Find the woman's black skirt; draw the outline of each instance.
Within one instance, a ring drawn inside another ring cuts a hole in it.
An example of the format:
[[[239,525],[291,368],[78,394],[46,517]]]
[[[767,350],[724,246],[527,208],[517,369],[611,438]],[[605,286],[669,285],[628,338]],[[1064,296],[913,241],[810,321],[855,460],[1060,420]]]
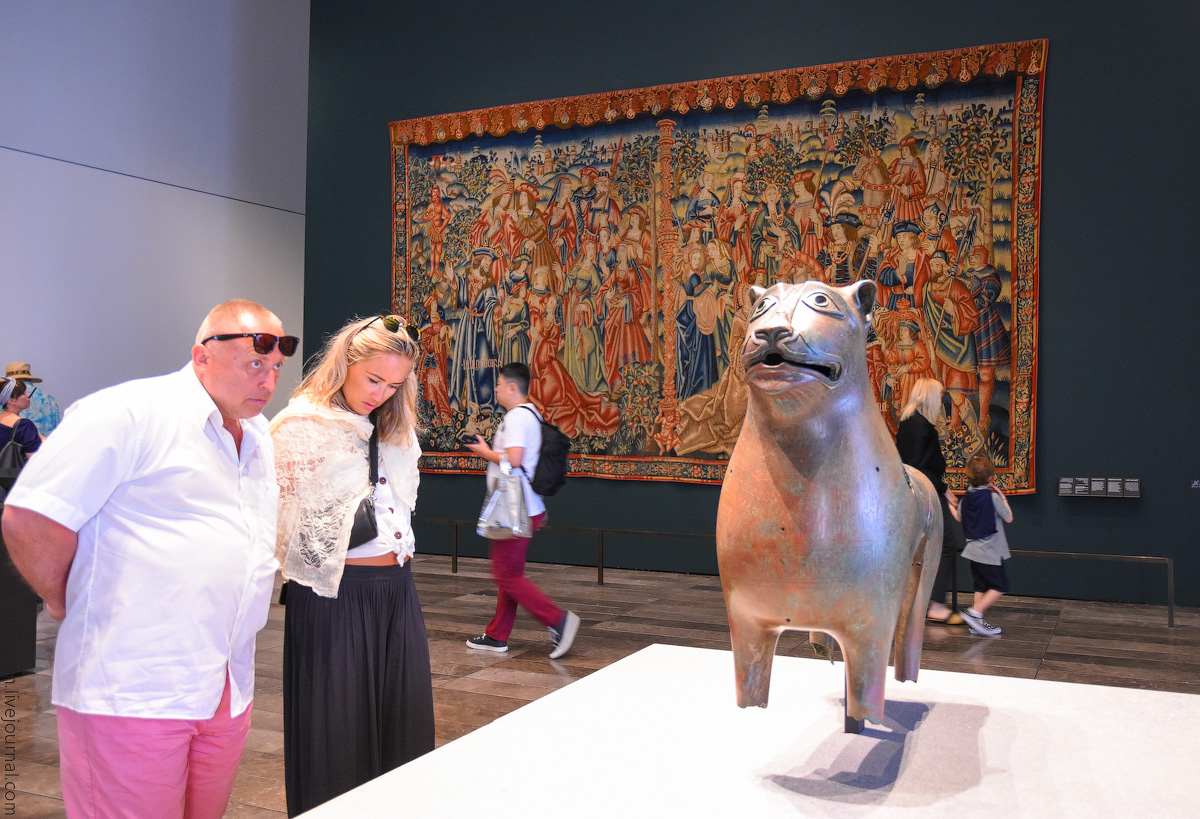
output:
[[[428,641],[410,566],[346,566],[337,598],[325,598],[293,580],[288,582],[283,667],[285,778],[288,815],[293,817],[434,749],[433,701]]]

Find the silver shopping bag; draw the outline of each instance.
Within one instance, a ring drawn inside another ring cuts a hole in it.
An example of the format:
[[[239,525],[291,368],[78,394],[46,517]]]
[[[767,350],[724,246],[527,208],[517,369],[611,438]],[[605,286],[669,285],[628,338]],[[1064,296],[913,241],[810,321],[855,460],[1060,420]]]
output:
[[[495,540],[530,537],[532,533],[523,487],[523,474],[519,472],[512,472],[506,461],[501,460],[502,473],[495,479],[495,485],[486,496],[477,524],[477,533],[483,537]]]

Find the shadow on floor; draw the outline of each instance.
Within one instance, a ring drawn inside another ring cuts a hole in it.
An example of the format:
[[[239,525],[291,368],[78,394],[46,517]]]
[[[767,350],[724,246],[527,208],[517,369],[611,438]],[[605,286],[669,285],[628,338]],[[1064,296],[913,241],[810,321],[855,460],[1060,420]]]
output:
[[[887,801],[889,805],[924,806],[979,785],[982,765],[978,757],[979,735],[989,711],[985,706],[941,704],[931,707],[921,702],[887,701],[883,725],[868,725],[860,735],[842,733],[840,720],[830,727],[830,735],[807,759],[791,767],[788,773],[764,774],[764,780],[780,790],[800,797],[856,805],[874,805]],[[921,753],[914,752],[920,738]],[[840,699],[835,703],[838,711],[842,708]]]

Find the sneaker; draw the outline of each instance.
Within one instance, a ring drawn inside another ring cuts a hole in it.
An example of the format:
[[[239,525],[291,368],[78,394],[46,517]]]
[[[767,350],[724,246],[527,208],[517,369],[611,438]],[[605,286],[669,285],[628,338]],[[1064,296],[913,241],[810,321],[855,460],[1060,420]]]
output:
[[[550,654],[550,659],[558,659],[569,651],[580,626],[580,618],[573,612],[567,611],[559,628],[550,628],[549,631],[554,647]]]
[[[498,653],[506,653],[508,650],[507,642],[496,640],[490,637],[486,633],[477,637],[471,638],[465,642],[468,647],[473,649],[490,651]]]
[[[964,608],[959,613],[966,622],[973,633],[982,636],[999,636],[1002,632],[1001,628],[993,625],[985,621],[982,616],[974,613],[968,609]]]

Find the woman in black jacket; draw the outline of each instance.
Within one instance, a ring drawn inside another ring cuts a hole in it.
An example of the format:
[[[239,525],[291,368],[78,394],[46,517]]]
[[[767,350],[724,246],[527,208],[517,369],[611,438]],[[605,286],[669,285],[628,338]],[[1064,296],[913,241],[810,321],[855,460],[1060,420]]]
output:
[[[896,439],[896,443],[902,462],[919,470],[931,481],[941,501],[943,520],[942,556],[933,586],[927,619],[948,624],[962,624],[962,619],[946,605],[946,595],[959,548],[958,531],[953,522],[948,503],[954,498],[944,481],[946,462],[941,450],[936,423],[942,411],[942,398],[943,388],[940,382],[928,378],[918,380],[912,387],[909,400],[903,409]]]

